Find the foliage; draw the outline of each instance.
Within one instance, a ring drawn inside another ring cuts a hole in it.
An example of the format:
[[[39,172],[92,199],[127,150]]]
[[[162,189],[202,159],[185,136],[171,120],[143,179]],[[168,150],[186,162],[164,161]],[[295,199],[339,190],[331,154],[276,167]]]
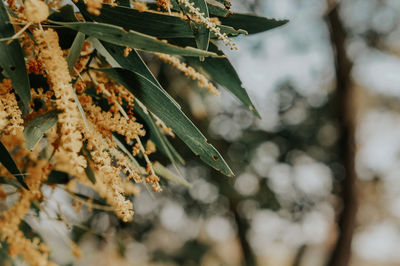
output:
[[[10,186],[21,196],[1,214],[0,225],[1,240],[8,248],[10,257],[18,255],[33,265],[54,265],[49,260],[49,247],[38,237],[29,238],[19,225],[24,223],[32,234],[32,230],[23,219],[31,208],[40,213],[46,200],[41,193],[43,185],[65,189],[75,202],[106,211],[112,211],[125,223],[133,218],[133,205],[127,196],[139,194],[139,188],[135,183],[150,184],[156,193],[162,190],[159,176],[185,186],[191,186],[179,173],[175,174],[158,162],[152,163],[150,155],[157,150],[176,167],[185,162],[168,139],[177,135],[199,159],[228,177],[234,175],[223,158],[185,114],[180,106],[158,81],[146,63],[148,58],[169,63],[212,93],[219,95],[216,84],[225,87],[255,115],[259,116],[233,67],[225,55],[217,46],[218,40],[236,51],[236,45],[231,38],[248,33],[258,33],[283,25],[288,22],[231,12],[229,1],[220,1],[222,5],[214,5],[202,0],[159,1],[155,3],[90,0],[64,4],[60,1],[27,0],[23,3],[11,0],[6,3],[0,0],[0,64],[1,68],[0,101],[1,162],[4,167],[0,168],[1,183],[0,196],[7,200]],[[87,187],[96,192],[94,198],[80,193],[79,187]],[[80,253],[75,244],[70,242],[74,255],[79,257]]]

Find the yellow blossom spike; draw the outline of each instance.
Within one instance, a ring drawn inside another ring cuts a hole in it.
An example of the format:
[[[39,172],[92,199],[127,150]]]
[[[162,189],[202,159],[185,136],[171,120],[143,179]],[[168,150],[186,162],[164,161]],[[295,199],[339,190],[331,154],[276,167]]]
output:
[[[175,67],[182,72],[187,76],[193,79],[198,81],[198,86],[204,88],[208,89],[209,92],[215,95],[220,96],[220,92],[218,90],[205,76],[198,72],[193,68],[189,66],[188,67],[186,63],[181,62],[177,57],[165,54],[159,53],[155,53],[156,56],[163,61],[170,64]]]

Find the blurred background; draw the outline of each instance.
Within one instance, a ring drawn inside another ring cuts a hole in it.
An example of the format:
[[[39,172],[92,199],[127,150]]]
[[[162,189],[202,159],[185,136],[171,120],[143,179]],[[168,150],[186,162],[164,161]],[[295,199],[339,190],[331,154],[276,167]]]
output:
[[[60,219],[44,219],[31,219],[30,224],[40,230],[47,229],[43,237],[51,242],[55,261],[63,265],[252,265],[293,266],[400,265],[400,55],[400,0],[346,0],[338,1],[306,0],[252,0],[248,1],[233,1],[232,11],[250,12],[269,17],[291,19],[288,24],[274,30],[237,39],[239,51],[227,53],[261,115],[263,120],[257,119],[224,89],[221,97],[210,96],[170,66],[161,63],[154,58],[148,57],[151,68],[165,88],[183,105],[183,109],[224,156],[237,176],[228,179],[202,163],[177,139],[172,141],[186,160],[186,166],[180,169],[184,177],[192,184],[191,188],[172,183],[165,183],[163,193],[150,193],[143,188],[139,196],[133,198],[135,213],[134,222],[125,224],[121,222],[110,212],[82,209],[77,216],[69,204],[60,204],[69,198],[62,190],[50,191],[53,200],[48,203],[53,211],[50,215]],[[67,234],[79,244],[83,257],[79,260],[71,260],[71,247],[59,238],[59,234]],[[60,217],[67,217],[70,222],[68,227]],[[165,158],[152,158],[167,163]]]

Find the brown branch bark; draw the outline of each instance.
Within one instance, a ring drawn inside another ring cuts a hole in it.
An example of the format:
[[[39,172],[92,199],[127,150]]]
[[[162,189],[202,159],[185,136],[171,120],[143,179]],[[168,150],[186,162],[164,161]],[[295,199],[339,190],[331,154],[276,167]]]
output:
[[[346,31],[340,18],[338,9],[340,5],[337,5],[328,12],[327,18],[334,55],[336,76],[336,91],[333,101],[338,119],[341,135],[338,144],[338,154],[344,169],[344,176],[339,177],[339,183],[340,195],[342,202],[342,208],[338,216],[338,236],[337,240],[327,264],[329,266],[344,266],[348,265],[351,257],[351,246],[355,223],[357,210],[356,193],[356,175],[354,167],[355,151],[355,127],[354,118],[355,112],[352,92],[351,71],[353,65],[347,55],[345,45],[346,37]]]

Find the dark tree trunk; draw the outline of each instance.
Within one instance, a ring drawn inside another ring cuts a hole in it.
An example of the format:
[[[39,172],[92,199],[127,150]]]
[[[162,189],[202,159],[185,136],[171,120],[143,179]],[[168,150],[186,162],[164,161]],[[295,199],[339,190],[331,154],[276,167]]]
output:
[[[341,209],[338,215],[338,236],[337,240],[327,264],[329,266],[345,266],[349,264],[351,253],[351,247],[352,239],[356,218],[357,207],[356,196],[356,175],[354,166],[355,152],[355,127],[354,123],[355,111],[353,100],[352,86],[351,81],[351,70],[353,66],[346,53],[345,43],[346,39],[346,31],[339,16],[339,5],[337,5],[327,14],[327,20],[329,27],[335,63],[336,79],[336,91],[333,101],[338,119],[339,124],[340,136],[338,144],[338,155],[344,170],[344,175],[339,177],[339,195],[342,201]]]

